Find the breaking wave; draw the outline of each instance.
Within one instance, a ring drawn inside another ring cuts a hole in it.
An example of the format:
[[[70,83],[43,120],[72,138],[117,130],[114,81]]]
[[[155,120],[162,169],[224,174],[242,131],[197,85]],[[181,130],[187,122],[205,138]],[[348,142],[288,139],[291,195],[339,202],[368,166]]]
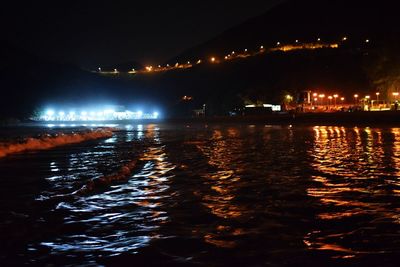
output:
[[[74,192],[73,194],[83,194],[88,193],[98,188],[106,186],[111,184],[112,182],[117,181],[123,180],[131,176],[132,173],[137,166],[137,160],[132,160],[122,166],[118,171],[109,175],[89,180],[82,188]]]
[[[72,144],[80,143],[86,141],[104,138],[108,138],[112,136],[113,132],[111,128],[102,128],[83,132],[60,133],[53,135],[48,134],[37,138],[30,137],[25,139],[21,142],[7,143],[0,143],[0,158],[11,154],[35,150],[44,150],[65,145]]]

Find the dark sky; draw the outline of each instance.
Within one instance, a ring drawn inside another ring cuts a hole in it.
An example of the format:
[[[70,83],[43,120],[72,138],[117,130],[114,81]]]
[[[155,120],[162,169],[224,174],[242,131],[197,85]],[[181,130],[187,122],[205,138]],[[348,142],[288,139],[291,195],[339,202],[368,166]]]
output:
[[[174,0],[154,1],[138,1],[134,0],[118,1],[57,0],[49,1],[38,0],[34,1],[11,1],[7,4],[2,3],[0,10],[0,19],[2,34],[1,38],[16,44],[31,53],[54,60],[74,63],[82,67],[94,69],[99,65],[110,65],[121,62],[136,60],[144,64],[157,64],[177,55],[186,49],[201,43],[217,35],[221,32],[251,17],[261,14],[282,0],[248,0],[244,1],[208,0],[194,0],[178,1]]]

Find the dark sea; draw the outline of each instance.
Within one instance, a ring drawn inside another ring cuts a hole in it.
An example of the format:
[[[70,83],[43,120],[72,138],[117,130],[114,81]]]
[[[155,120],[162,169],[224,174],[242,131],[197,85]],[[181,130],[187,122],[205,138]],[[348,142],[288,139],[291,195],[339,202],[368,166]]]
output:
[[[235,124],[142,124],[119,126],[110,137],[38,151],[27,151],[0,157],[0,266],[295,266],[398,266],[400,255],[400,128],[385,128],[318,126],[283,126]],[[64,129],[42,127],[0,128],[0,142],[9,142],[48,132],[69,131]]]

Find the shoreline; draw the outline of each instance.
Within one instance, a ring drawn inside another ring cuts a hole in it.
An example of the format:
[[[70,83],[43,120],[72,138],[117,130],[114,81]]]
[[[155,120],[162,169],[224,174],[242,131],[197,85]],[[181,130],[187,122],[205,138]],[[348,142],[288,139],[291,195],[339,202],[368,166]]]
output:
[[[343,112],[321,113],[295,113],[273,114],[246,116],[231,116],[195,117],[189,118],[185,117],[179,118],[170,118],[154,120],[143,120],[103,121],[65,122],[60,121],[54,122],[48,122],[26,121],[7,123],[0,123],[0,127],[26,127],[50,125],[57,127],[71,126],[98,127],[103,127],[109,125],[116,125],[120,124],[124,125],[135,124],[180,124],[201,123],[208,124],[213,123],[236,124],[259,124],[282,125],[345,125],[354,126],[358,125],[367,126],[400,126],[400,111],[362,111],[360,112]]]
[[[400,111],[380,111],[378,112],[352,112],[316,113],[271,114],[267,115],[253,116],[221,117],[191,118],[177,118],[165,120],[165,122],[172,123],[192,123],[196,122],[201,123],[252,123],[259,124],[284,125],[336,125],[341,124],[348,125],[379,126],[386,125],[384,126],[396,125],[400,126]]]

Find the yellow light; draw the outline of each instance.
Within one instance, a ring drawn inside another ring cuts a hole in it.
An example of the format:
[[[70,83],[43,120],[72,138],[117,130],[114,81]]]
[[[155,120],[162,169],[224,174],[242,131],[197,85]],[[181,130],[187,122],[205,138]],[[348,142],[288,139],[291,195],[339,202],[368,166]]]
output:
[[[320,94],[319,97],[320,98],[324,98],[326,96],[324,94]]]
[[[400,94],[397,92],[393,92],[393,96],[398,96]]]
[[[338,95],[336,94],[332,96],[335,98],[338,98]]]
[[[264,46],[260,46],[260,49],[264,49]]]
[[[278,46],[282,43],[279,42],[277,42],[277,46]]]
[[[203,62],[199,59],[197,62],[197,64],[201,64],[199,63]]]
[[[215,62],[216,58],[215,60],[215,57],[212,57],[211,60],[211,62]]]
[[[314,98],[314,101],[317,101],[318,99],[319,98]]]
[[[370,96],[368,95],[364,97],[367,99],[370,99]]]
[[[380,94],[381,93],[377,92],[376,95],[379,96]]]
[[[225,56],[225,60],[229,59],[228,58],[228,56]]]
[[[349,38],[345,37],[344,37],[343,36],[342,41],[345,41]]]
[[[289,100],[293,99],[292,98],[292,96],[290,95],[286,95],[286,99]]]
[[[328,96],[328,100],[329,98],[331,101],[332,97],[333,96]]]
[[[318,38],[317,41],[321,41],[321,38]]]
[[[355,93],[354,98],[358,98],[358,94],[356,94]]]
[[[316,97],[319,95],[317,93],[313,93],[313,96]]]
[[[340,100],[343,101],[346,99],[343,97],[342,96]]]

